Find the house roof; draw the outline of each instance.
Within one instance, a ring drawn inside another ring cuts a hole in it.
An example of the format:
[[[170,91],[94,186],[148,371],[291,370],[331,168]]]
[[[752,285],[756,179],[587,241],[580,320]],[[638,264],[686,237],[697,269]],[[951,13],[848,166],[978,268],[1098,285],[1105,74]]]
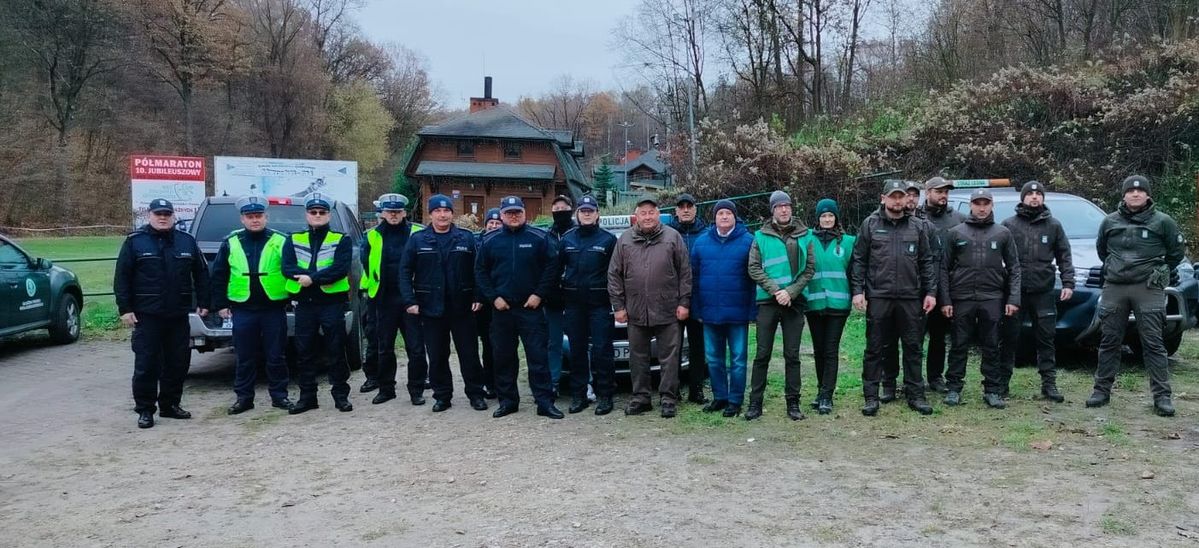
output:
[[[613,168],[614,170],[628,172],[632,171],[642,166],[647,167],[656,173],[666,173],[669,169],[658,150],[652,150],[640,155],[630,162]]]
[[[494,163],[427,161],[420,162],[414,175],[421,176],[447,176],[522,179],[530,179],[553,180],[555,172],[554,165]]]
[[[418,132],[418,136],[441,137],[457,137],[515,139],[561,141],[553,131],[543,129],[523,118],[507,106],[497,106],[484,110],[467,114],[437,125],[426,126]],[[572,141],[568,131],[567,140],[564,144],[569,147]]]

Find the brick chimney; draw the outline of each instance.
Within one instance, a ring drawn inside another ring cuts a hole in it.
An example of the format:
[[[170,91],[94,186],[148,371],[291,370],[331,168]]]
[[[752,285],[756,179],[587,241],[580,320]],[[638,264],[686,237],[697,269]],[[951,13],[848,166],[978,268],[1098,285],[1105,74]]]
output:
[[[622,164],[627,164],[639,158],[642,153],[642,150],[638,148],[629,148]]]
[[[492,97],[492,77],[486,76],[484,79],[484,95],[482,98],[476,97],[471,97],[469,112],[472,113],[489,109],[498,105],[498,99]]]

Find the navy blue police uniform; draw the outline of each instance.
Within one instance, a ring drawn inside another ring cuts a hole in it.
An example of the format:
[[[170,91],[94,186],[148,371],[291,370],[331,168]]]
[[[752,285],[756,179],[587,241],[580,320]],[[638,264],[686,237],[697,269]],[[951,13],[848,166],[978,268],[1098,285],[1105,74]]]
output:
[[[188,312],[207,305],[210,280],[207,265],[193,237],[172,227],[161,232],[148,224],[128,235],[121,248],[115,269],[113,287],[119,315],[133,313],[136,318],[131,344],[135,356],[132,391],[140,427],[153,426],[153,415],[157,410],[163,417],[190,418],[190,414],[180,408],[184,380],[190,365],[189,329]],[[150,213],[173,213],[173,205],[165,199],[155,199],[150,204]]]
[[[596,414],[610,413],[614,387],[614,371],[613,338],[614,318],[607,289],[608,281],[608,268],[617,240],[615,236],[595,224],[581,225],[565,233],[559,247],[559,255],[563,268],[561,284],[565,306],[565,331],[570,344],[570,382],[572,393],[571,413],[582,411],[587,405],[587,384],[592,384],[598,403]],[[580,199],[578,210],[597,211],[597,203],[591,195],[585,195]]]

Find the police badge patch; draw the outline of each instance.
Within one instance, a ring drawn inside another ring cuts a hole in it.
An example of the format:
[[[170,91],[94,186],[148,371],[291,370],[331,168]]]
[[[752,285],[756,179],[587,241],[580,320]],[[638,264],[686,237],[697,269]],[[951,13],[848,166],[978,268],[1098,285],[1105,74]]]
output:
[[[1048,244],[1048,236],[1046,235],[1042,235],[1041,238],[1041,243],[1044,244]]]
[[[990,244],[990,248],[993,250],[997,250],[998,246],[996,241],[991,241]]]
[[[1141,232],[1141,237],[1142,239],[1146,239],[1149,237],[1149,233],[1147,229],[1143,229]]]
[[[911,253],[915,253],[916,251],[916,244],[913,243],[908,245],[908,252]]]

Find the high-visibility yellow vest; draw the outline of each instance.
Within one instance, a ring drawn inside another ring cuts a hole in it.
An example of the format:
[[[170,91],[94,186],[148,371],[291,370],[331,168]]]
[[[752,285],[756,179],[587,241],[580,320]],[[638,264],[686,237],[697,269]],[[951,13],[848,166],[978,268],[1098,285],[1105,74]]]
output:
[[[311,241],[308,231],[292,233],[291,238],[299,268],[306,270],[313,267],[317,270],[327,268],[333,264],[337,245],[344,236],[340,233],[329,231],[315,257],[311,252]],[[330,294],[344,292],[348,292],[350,288],[348,275],[329,284],[320,286],[322,291]],[[293,279],[287,279],[286,286],[288,291],[293,294],[301,293],[302,287],[298,281]]]
[[[360,287],[368,292],[369,297],[374,298],[377,294],[378,290],[381,285],[383,243],[383,239],[378,227],[366,231],[366,236],[370,247],[366,269],[360,283]],[[409,223],[411,225],[409,235],[423,229],[424,225]]]
[[[230,275],[227,292],[230,301],[240,303],[248,302],[251,294],[251,279],[256,277],[268,298],[277,301],[286,299],[289,295],[286,285],[287,280],[282,272],[282,250],[287,238],[276,232],[271,234],[264,246],[260,255],[256,271],[251,273],[248,259],[239,238],[245,229],[236,231],[228,238]]]

